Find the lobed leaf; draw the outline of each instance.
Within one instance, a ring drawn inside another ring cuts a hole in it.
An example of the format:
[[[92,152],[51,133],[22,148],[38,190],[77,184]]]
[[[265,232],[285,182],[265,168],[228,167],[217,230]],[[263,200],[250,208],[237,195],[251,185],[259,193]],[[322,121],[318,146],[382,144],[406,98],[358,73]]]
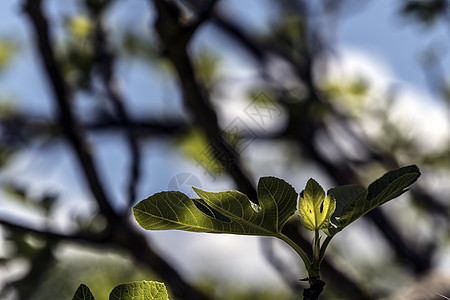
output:
[[[368,189],[358,185],[352,185],[337,187],[329,190],[329,193],[335,197],[336,201],[336,209],[332,217],[332,223],[336,224],[323,231],[329,235],[334,235],[356,220],[369,212],[373,209],[399,196],[407,191],[407,187],[414,183],[420,175],[420,171],[417,166],[411,165],[388,172],[368,186]]]
[[[134,217],[141,227],[148,230],[167,230],[174,229],[198,232],[229,233],[247,235],[262,235],[271,236],[279,234],[282,228],[290,216],[294,213],[296,208],[297,194],[292,186],[280,179],[273,177],[262,177],[258,182],[257,195],[260,207],[255,210],[247,196],[237,191],[219,192],[220,193],[208,192],[195,188],[194,189],[200,199],[191,199],[183,193],[173,191],[157,193],[142,201],[133,207]]]
[[[120,285],[114,288],[110,294],[109,300],[168,300],[168,296],[166,288],[164,284],[162,283],[151,281],[139,281]]]
[[[76,291],[74,296],[72,300],[95,300],[95,299],[89,288],[84,284],[81,284]]]
[[[301,216],[301,220],[304,227],[310,231],[327,229],[330,225],[330,219],[336,207],[336,202],[333,195],[329,194],[325,199],[325,193],[323,189],[315,180],[311,178],[307,182],[305,190],[301,193],[299,203],[299,211]]]

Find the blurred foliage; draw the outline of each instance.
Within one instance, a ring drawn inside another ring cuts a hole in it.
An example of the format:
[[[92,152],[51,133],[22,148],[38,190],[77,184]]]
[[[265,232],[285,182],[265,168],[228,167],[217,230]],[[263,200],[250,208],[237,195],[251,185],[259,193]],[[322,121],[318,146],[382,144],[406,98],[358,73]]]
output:
[[[17,150],[18,150],[26,144],[23,132],[24,125],[18,117],[19,111],[14,98],[10,97],[6,97],[0,100],[0,168],[6,167],[8,163],[12,160]]]
[[[77,15],[72,17],[67,17],[65,24],[65,28],[66,33],[65,38],[58,50],[58,55],[62,65],[64,75],[71,84],[83,90],[89,90],[91,87],[93,66],[96,60],[95,51],[95,45],[94,26],[93,21],[86,15]]]
[[[121,37],[122,42],[122,46],[125,54],[132,58],[141,58],[144,63],[150,64],[160,57],[157,49],[150,39],[147,39],[142,36],[142,34],[136,33],[130,30],[124,32],[122,38]]]
[[[13,157],[14,151],[10,149],[7,147],[1,147],[0,145],[0,167],[2,167],[9,163]]]
[[[289,300],[296,299],[290,289],[282,288],[278,286],[272,286],[269,284],[260,285],[251,287],[234,282],[224,283],[223,280],[210,275],[205,274],[203,277],[200,277],[198,284],[202,290],[213,297],[213,299],[246,300],[271,300],[275,299],[280,300]]]
[[[205,49],[201,49],[195,57],[195,70],[199,77],[208,89],[213,89],[215,84],[218,84],[217,79],[217,72],[221,62],[221,58],[218,54],[211,51]]]
[[[91,20],[85,15],[79,15],[74,17],[67,20],[67,27],[70,35],[77,39],[81,39],[81,41],[86,41],[87,43],[87,38],[92,35],[94,27]]]
[[[146,269],[134,264],[131,260],[119,252],[113,252],[96,249],[92,249],[88,251],[83,250],[78,253],[74,253],[59,257],[56,263],[51,265],[49,270],[34,294],[33,300],[56,299],[71,299],[80,282],[85,283],[91,290],[97,300],[107,300],[112,289],[116,286],[123,283],[132,281],[157,279],[154,274],[150,273]]]
[[[0,38],[0,72],[4,69],[9,65],[16,53],[19,49],[18,44],[9,39],[4,38]]]
[[[337,80],[326,83],[321,89],[321,91],[325,96],[338,102],[336,106],[340,108],[344,108],[348,114],[353,115],[358,115],[366,109],[367,102],[367,98],[369,94],[370,84],[367,79],[361,78],[356,78],[350,81],[341,80]]]
[[[123,32],[119,33],[120,37],[120,42],[117,46],[123,55],[122,57],[132,61],[137,61],[137,63],[147,65],[150,69],[158,71],[158,76],[170,78],[173,74],[174,69],[168,60],[164,59],[163,51],[153,37],[154,36],[150,34],[145,30],[140,30],[136,32],[136,30],[132,30],[124,27]]]
[[[186,156],[191,159],[207,173],[214,177],[215,176],[223,173],[225,169],[222,163],[215,158],[214,153],[217,149],[214,144],[214,143],[207,140],[202,131],[201,131],[196,128],[192,128],[188,133],[179,137],[176,144],[182,152]],[[223,163],[227,163],[225,156]]]
[[[305,49],[306,45],[305,39],[307,34],[307,21],[297,14],[291,13],[293,14],[288,13],[280,20],[274,24],[273,37],[278,42],[284,42],[289,48],[294,49],[299,52]]]
[[[448,5],[448,0],[410,0],[404,2],[401,12],[405,15],[428,26],[432,25],[441,17],[446,17]]]
[[[5,192],[8,199],[14,200],[19,202],[25,206],[31,207],[35,210],[42,212],[46,216],[50,216],[51,213],[54,207],[57,203],[58,197],[55,193],[49,191],[42,194],[38,196],[30,196],[26,186],[16,182],[5,182],[2,186],[3,191]]]

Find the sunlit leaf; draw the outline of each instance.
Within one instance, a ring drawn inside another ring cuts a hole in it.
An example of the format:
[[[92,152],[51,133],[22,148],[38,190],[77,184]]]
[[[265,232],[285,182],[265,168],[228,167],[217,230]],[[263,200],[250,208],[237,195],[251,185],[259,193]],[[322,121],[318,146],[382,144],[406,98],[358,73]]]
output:
[[[82,284],[81,284],[76,291],[74,296],[72,300],[95,300],[95,299],[90,290],[86,285]]]
[[[336,210],[332,217],[332,222],[336,224],[323,231],[332,236],[347,226],[373,209],[399,196],[408,190],[406,188],[416,181],[420,175],[420,171],[417,166],[411,165],[388,172],[368,186],[368,189],[358,185],[351,185],[338,187],[330,189],[329,193],[334,195],[336,202]]]
[[[310,231],[327,229],[330,224],[330,219],[336,207],[336,202],[333,195],[329,194],[325,199],[325,193],[323,189],[312,177],[307,183],[305,190],[301,193],[299,203],[299,211],[301,216],[301,220],[304,227]]]
[[[114,288],[110,295],[109,299],[112,300],[167,300],[168,296],[166,288],[164,284],[162,283],[151,281],[139,281],[120,285]]]
[[[138,223],[144,228],[150,230],[164,230],[175,229],[198,232],[227,233],[250,235],[260,235],[271,236],[279,234],[282,228],[288,219],[295,211],[297,194],[292,186],[280,179],[273,177],[261,177],[258,185],[257,192],[260,207],[256,210],[247,196],[237,191],[213,193],[194,188],[200,199],[191,199],[183,193],[173,191],[157,193],[142,201],[133,208],[134,215]]]

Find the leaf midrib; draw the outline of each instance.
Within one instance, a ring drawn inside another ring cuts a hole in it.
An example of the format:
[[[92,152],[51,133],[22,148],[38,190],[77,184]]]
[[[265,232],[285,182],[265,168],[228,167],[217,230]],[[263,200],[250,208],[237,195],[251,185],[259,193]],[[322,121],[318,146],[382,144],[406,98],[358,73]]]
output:
[[[264,184],[264,188],[267,190],[269,195],[272,200],[272,201],[275,205],[276,219],[275,230],[276,228],[276,233],[278,233],[280,232],[279,225],[279,209],[278,204],[275,199],[273,195],[274,194],[270,192],[271,190],[267,187],[266,183],[262,183]],[[284,188],[282,191],[282,194],[284,194]],[[277,185],[277,191],[279,187]],[[264,209],[263,211],[265,211]]]
[[[223,209],[212,202],[202,199],[205,201],[214,209],[218,210],[219,212],[228,217],[233,221],[233,219],[238,219],[250,226],[248,227],[253,227],[261,230],[268,233],[272,236],[277,234],[277,232],[271,231],[257,225],[256,224],[242,218],[236,216]],[[258,214],[259,213],[255,211],[251,212],[254,214]],[[264,216],[262,216],[262,221],[264,221]],[[264,211],[265,213],[265,210],[261,210]]]
[[[203,230],[207,232],[218,233],[225,233],[228,231],[220,231],[213,228],[183,223],[179,221],[175,221],[171,219],[168,219],[158,215],[155,215],[147,211],[142,210],[137,208],[134,208],[144,214],[150,216],[148,217],[159,219],[170,223],[174,223],[184,227],[189,227]],[[224,215],[230,218],[231,222],[235,222],[239,224],[244,223],[250,227],[258,229],[260,231],[267,233],[267,235],[273,236],[276,235],[276,232],[271,231],[264,228],[265,227],[256,226],[256,224],[248,221],[244,219],[236,217],[235,215],[227,213],[227,211],[222,210],[218,207],[214,205],[210,205]],[[219,222],[223,222],[219,220],[206,215],[206,217],[210,218]],[[255,234],[253,233],[249,233],[244,230],[239,233],[248,234]],[[240,222],[234,221],[236,219],[240,220]]]

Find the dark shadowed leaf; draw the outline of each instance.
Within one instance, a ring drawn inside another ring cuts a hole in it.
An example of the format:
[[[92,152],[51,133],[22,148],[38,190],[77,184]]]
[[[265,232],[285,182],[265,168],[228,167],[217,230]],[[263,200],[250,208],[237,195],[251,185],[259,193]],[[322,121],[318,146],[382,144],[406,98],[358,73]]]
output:
[[[336,201],[336,208],[332,216],[331,221],[333,224],[337,224],[336,216],[341,216],[348,206],[355,202],[358,196],[366,190],[363,186],[357,185],[346,185],[332,188],[326,193],[333,195]]]
[[[420,175],[420,171],[417,166],[411,165],[391,171],[385,174],[380,178],[375,181],[366,189],[362,186],[354,185],[343,186],[330,189],[329,193],[333,194],[336,200],[336,210],[332,217],[332,224],[328,229],[324,230],[328,235],[333,235],[340,231],[347,226],[373,209],[385,203],[390,200],[395,198],[407,191],[407,187],[416,181]]]

